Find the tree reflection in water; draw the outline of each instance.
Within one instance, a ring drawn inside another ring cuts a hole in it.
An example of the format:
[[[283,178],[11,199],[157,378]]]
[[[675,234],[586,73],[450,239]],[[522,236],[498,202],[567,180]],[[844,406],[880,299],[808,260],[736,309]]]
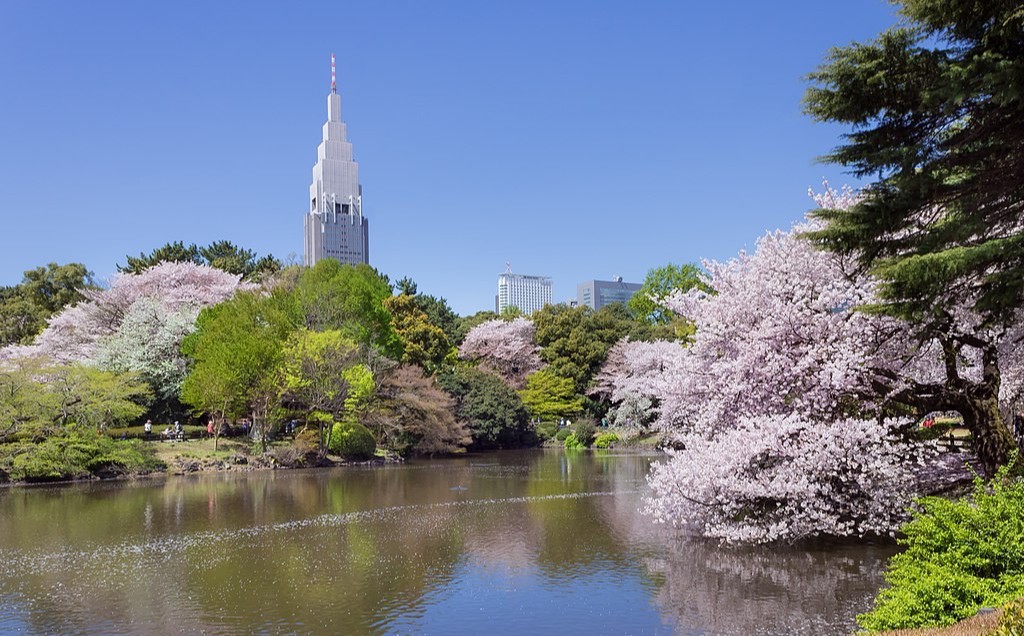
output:
[[[705,634],[845,634],[877,588],[888,547],[862,546],[744,550],[678,540],[638,512],[651,456],[623,453],[575,453],[533,450],[375,468],[263,474],[213,475],[164,481],[10,490],[0,493],[0,631],[86,634],[245,633],[452,634],[590,633]]]

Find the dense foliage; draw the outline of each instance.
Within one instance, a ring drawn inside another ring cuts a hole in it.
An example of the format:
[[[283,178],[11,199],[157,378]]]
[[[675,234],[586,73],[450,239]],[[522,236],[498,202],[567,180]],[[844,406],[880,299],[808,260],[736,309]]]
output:
[[[79,364],[61,365],[38,358],[17,358],[0,365],[0,442],[19,440],[40,440],[57,433],[73,423],[100,428],[113,426],[133,420],[143,414],[150,397],[149,389],[133,374],[118,374]]]
[[[358,422],[338,422],[333,424],[331,431],[329,446],[330,452],[345,459],[360,460],[373,459],[376,449],[376,443],[373,436],[367,428]]]
[[[1024,598],[1020,598],[1007,604],[1003,609],[999,622],[996,629],[990,636],[1017,636],[1024,633]]]
[[[216,241],[207,246],[201,247],[194,244],[186,245],[180,241],[168,243],[155,249],[148,254],[141,254],[137,257],[127,256],[127,265],[117,267],[120,272],[138,274],[158,264],[168,262],[191,263],[209,266],[241,277],[246,280],[259,280],[282,269],[282,263],[271,255],[259,257],[254,251],[237,246],[228,241]]]
[[[822,209],[814,214],[827,223],[809,234],[823,246],[854,259],[878,279],[872,311],[906,320],[903,329],[942,347],[949,370],[940,381],[912,388],[923,408],[958,410],[974,435],[977,450],[989,474],[1007,459],[1015,445],[998,405],[1001,379],[998,345],[1003,328],[1019,324],[1024,298],[1024,101],[1024,13],[1016,0],[899,0],[904,24],[880,34],[874,41],[834,49],[825,64],[810,76],[814,84],[807,93],[807,110],[819,120],[852,126],[845,143],[826,157],[853,170],[856,175],[874,177],[854,206]],[[967,350],[980,354],[981,377],[965,378],[954,362]]]
[[[706,275],[698,265],[690,263],[679,266],[670,263],[664,266],[650,270],[640,288],[630,299],[628,303],[629,310],[642,321],[669,329],[667,333],[680,338],[691,335],[693,328],[667,305],[665,300],[677,293],[684,293],[692,289],[699,289],[706,292],[712,291],[708,285]]]
[[[669,298],[668,306],[697,325],[692,344],[627,342],[610,359],[617,369],[598,378],[618,407],[628,410],[647,399],[656,410],[655,425],[685,449],[651,474],[655,496],[649,508],[659,518],[726,541],[794,540],[815,535],[888,534],[898,528],[903,508],[917,492],[916,463],[925,459],[926,447],[895,438],[891,431],[928,412],[916,410],[912,387],[936,381],[946,370],[940,347],[914,341],[898,319],[855,311],[856,307],[873,301],[871,277],[847,269],[849,263],[841,257],[818,250],[797,231],[772,233],[758,241],[756,250],[725,263],[707,263],[713,295],[695,290]],[[977,359],[964,355],[955,362],[965,378],[979,373]],[[848,492],[831,484],[848,484]],[[880,418],[895,418],[883,425]]]
[[[615,343],[630,332],[634,322],[621,304],[610,304],[595,312],[586,306],[570,307],[563,305],[548,305],[533,314],[532,320],[536,328],[535,341],[541,348],[540,354],[551,372],[560,377],[570,379],[577,394],[584,394],[594,375]]]
[[[974,614],[982,607],[993,607],[1024,596],[1024,482],[1010,479],[1008,471],[1004,469],[990,483],[978,479],[972,496],[957,500],[931,497],[920,500],[911,521],[902,528],[904,535],[899,541],[907,548],[891,559],[885,576],[888,586],[881,591],[871,612],[858,617],[858,622],[866,629],[879,630],[950,624]]]
[[[28,344],[44,327],[48,319],[68,306],[84,300],[83,291],[96,288],[93,276],[84,265],[77,263],[62,265],[51,263],[44,267],[39,267],[25,272],[21,284],[0,288],[0,348],[12,344]]]
[[[544,420],[558,419],[562,417],[574,417],[583,411],[583,404],[581,398],[575,393],[572,379],[560,376],[548,369],[542,369],[530,375],[527,379],[526,386],[519,394],[524,404],[532,417]]]
[[[384,307],[389,311],[392,317],[392,325],[402,345],[402,362],[415,364],[431,371],[441,367],[449,356],[455,355],[450,339],[444,330],[432,322],[426,312],[422,310],[415,296],[400,294],[383,300]]]
[[[534,441],[528,412],[518,394],[496,376],[470,367],[459,366],[437,376],[439,385],[456,399],[456,415],[469,426],[472,437],[473,449],[514,448],[530,444]]]
[[[0,477],[6,475],[10,480],[31,482],[66,480],[91,476],[106,476],[160,470],[164,466],[155,458],[152,448],[139,441],[120,442],[86,427],[72,427],[59,434],[47,437],[37,442],[24,442],[0,445]]]
[[[221,420],[250,415],[260,438],[266,440],[270,423],[268,417],[278,395],[278,387],[272,374],[281,362],[284,343],[296,319],[287,298],[276,295],[263,295],[252,292],[242,292],[230,300],[204,310],[198,317],[196,330],[183,341],[182,350],[192,361],[191,368],[183,383],[181,400],[198,411],[216,415]]]

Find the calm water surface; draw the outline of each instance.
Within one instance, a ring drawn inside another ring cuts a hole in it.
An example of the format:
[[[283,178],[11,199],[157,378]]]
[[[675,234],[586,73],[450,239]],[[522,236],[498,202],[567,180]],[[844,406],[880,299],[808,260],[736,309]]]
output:
[[[872,546],[739,550],[680,539],[637,512],[647,491],[644,477],[655,456],[609,452],[566,453],[550,450],[500,453],[382,467],[208,475],[131,483],[110,483],[0,490],[0,633],[57,634],[557,634],[819,634],[850,634],[855,613],[866,610],[892,547]]]

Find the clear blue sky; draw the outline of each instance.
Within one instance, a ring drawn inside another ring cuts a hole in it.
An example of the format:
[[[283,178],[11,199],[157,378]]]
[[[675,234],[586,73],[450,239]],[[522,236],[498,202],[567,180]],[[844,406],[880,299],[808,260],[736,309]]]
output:
[[[175,240],[204,244],[221,238],[281,258],[302,253],[302,220],[329,87],[329,53],[338,54],[339,91],[364,190],[364,210],[371,223],[371,263],[394,280],[407,275],[464,314],[492,307],[497,275],[510,260],[514,272],[553,276],[556,302],[574,297],[577,282],[618,276],[640,282],[649,269],[666,263],[729,258],[769,229],[789,226],[811,206],[805,191],[826,176],[836,184],[849,181],[838,168],[814,161],[840,141],[841,128],[814,123],[800,111],[805,75],[819,65],[829,47],[872,37],[895,21],[892,6],[882,0],[743,2],[460,1],[454,2],[110,2],[5,2],[0,9],[0,284],[17,284],[24,270],[50,262],[80,261],[105,280],[126,257]]]

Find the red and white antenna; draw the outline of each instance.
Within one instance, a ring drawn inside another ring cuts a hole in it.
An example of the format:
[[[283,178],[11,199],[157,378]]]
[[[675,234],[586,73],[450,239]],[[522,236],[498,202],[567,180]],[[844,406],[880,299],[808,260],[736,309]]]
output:
[[[335,55],[333,52],[331,55],[331,92],[336,94],[336,64]]]

